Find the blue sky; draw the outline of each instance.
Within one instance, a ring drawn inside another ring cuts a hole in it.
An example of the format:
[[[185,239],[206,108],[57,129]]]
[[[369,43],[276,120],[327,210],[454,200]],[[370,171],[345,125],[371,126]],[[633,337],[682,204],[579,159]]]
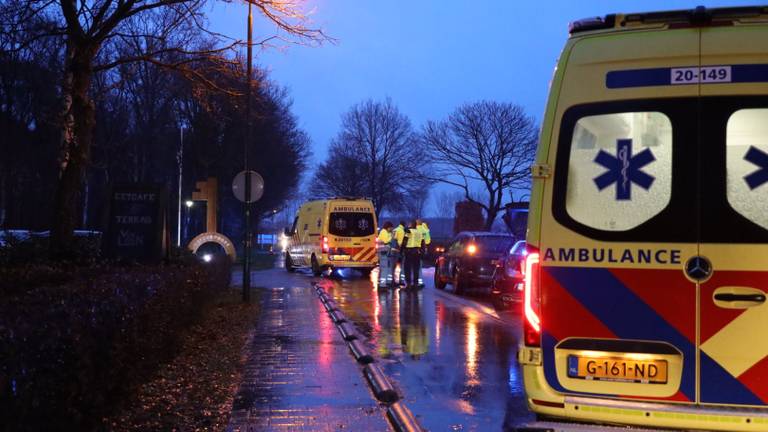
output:
[[[337,133],[341,115],[355,103],[368,98],[379,99],[390,97],[411,120],[417,130],[425,121],[441,119],[462,103],[486,99],[517,103],[539,122],[545,105],[549,82],[559,53],[568,35],[568,23],[576,19],[610,13],[693,8],[700,4],[710,7],[744,5],[744,1],[625,1],[617,0],[549,1],[485,0],[307,0],[307,8],[313,10],[312,22],[338,41],[318,47],[291,46],[255,52],[255,63],[271,71],[272,79],[290,90],[301,126],[311,135],[315,163],[326,159],[328,141]],[[235,2],[230,4],[217,2],[209,16],[213,29],[237,38],[245,38],[246,3]],[[255,15],[255,37],[271,34],[275,31]]]

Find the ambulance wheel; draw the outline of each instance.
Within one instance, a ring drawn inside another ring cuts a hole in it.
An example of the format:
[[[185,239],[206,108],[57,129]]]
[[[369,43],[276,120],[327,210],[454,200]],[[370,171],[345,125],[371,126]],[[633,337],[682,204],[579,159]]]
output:
[[[311,269],[314,276],[318,277],[322,275],[322,270],[319,265],[315,256],[313,255],[311,258]]]
[[[295,272],[295,268],[293,265],[292,259],[288,253],[286,253],[284,264],[286,271],[291,272]]]
[[[443,281],[440,274],[439,267],[436,267],[434,273],[434,284],[435,288],[440,290],[444,290],[447,284],[447,283]]]

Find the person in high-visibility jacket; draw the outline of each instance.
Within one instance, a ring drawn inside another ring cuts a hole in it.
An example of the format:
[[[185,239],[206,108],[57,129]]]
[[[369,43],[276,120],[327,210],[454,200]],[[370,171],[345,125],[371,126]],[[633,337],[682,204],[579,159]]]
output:
[[[405,283],[407,288],[416,288],[418,285],[418,274],[422,252],[422,236],[421,232],[417,227],[415,220],[405,234],[403,242],[404,246],[404,259]]]
[[[417,229],[420,230],[422,238],[422,257],[427,256],[429,246],[431,242],[431,238],[429,229],[427,224],[422,219],[416,219]],[[424,287],[424,284],[422,268],[423,267],[421,259],[419,260],[418,277],[418,283],[419,287]]]
[[[393,275],[398,264],[400,268],[399,277],[396,282],[400,285],[405,285],[404,272],[404,249],[403,240],[405,235],[406,227],[406,222],[401,220],[399,224],[393,231],[394,238],[399,252],[395,257],[393,264]]]
[[[393,236],[392,234],[393,224],[387,220],[384,224],[377,238],[377,247],[379,258],[379,287],[388,287],[393,285],[393,276],[395,255],[392,250]]]

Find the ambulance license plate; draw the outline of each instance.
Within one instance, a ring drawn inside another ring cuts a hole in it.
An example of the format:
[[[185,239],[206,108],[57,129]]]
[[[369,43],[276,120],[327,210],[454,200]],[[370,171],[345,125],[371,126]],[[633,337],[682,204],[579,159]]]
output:
[[[346,261],[350,260],[350,255],[331,255],[330,258],[330,260],[339,261]]]
[[[572,378],[601,381],[610,381],[661,384],[667,383],[668,377],[668,365],[666,360],[637,360],[620,357],[596,357],[569,355],[568,360],[568,376]]]

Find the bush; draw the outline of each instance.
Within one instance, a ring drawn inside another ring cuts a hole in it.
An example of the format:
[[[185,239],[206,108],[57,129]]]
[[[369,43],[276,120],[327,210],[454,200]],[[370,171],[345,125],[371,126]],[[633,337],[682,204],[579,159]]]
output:
[[[35,232],[23,230],[0,231],[0,266],[12,266],[47,262],[49,257],[50,231]],[[101,233],[96,231],[76,231],[69,249],[68,259],[79,264],[93,264],[101,257]]]
[[[152,376],[159,365],[171,359],[176,354],[183,332],[199,319],[214,297],[229,286],[230,264],[224,261],[207,265],[193,261],[181,260],[168,265],[149,267],[139,266],[123,267],[104,265],[76,269],[37,265],[10,269],[0,267],[0,419],[3,430],[93,430],[100,427],[100,420],[114,411],[134,388]]]

